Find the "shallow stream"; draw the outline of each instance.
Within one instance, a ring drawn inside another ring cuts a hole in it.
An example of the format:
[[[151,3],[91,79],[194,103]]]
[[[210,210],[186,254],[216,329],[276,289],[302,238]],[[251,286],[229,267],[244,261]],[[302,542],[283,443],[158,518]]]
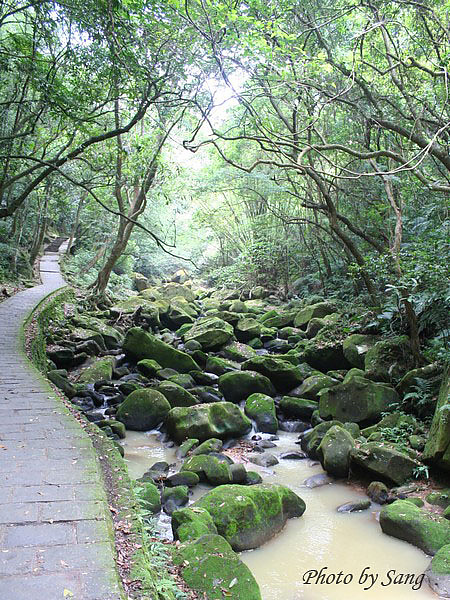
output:
[[[378,505],[373,504],[369,510],[357,513],[337,513],[336,508],[342,504],[366,498],[365,494],[354,489],[348,484],[339,482],[312,489],[303,485],[304,479],[323,472],[321,466],[309,460],[280,460],[279,464],[269,469],[264,469],[250,463],[246,465],[248,470],[259,471],[266,483],[279,483],[287,485],[306,501],[306,511],[301,518],[289,520],[281,533],[258,549],[241,553],[241,558],[248,566],[259,583],[264,600],[436,600],[436,596],[420,576],[428,566],[431,558],[409,544],[383,534],[377,520]],[[131,477],[138,478],[156,461],[164,460],[170,464],[182,462],[175,457],[175,448],[167,448],[160,442],[156,433],[141,433],[129,431],[124,441],[125,455]],[[300,448],[294,444],[298,434],[279,432],[278,446],[267,451],[276,455]],[[170,536],[170,518],[165,515],[161,516],[161,530]],[[205,485],[195,487],[193,500],[210,488]],[[336,583],[339,573],[346,582]],[[319,572],[307,576],[310,570]]]

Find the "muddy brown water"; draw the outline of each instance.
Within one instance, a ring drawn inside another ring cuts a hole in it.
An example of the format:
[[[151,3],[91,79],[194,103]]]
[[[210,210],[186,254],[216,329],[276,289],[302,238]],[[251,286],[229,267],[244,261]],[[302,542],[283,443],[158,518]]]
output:
[[[287,485],[306,502],[306,511],[301,518],[289,520],[284,528],[278,535],[258,549],[241,553],[241,558],[249,567],[260,586],[263,600],[434,600],[438,599],[421,576],[429,564],[431,558],[409,544],[383,534],[377,521],[379,506],[373,503],[369,510],[358,513],[342,514],[335,512],[338,506],[345,503],[365,499],[365,495],[345,483],[339,482],[312,489],[303,486],[304,479],[323,472],[321,466],[306,460],[280,460],[279,464],[266,470],[249,463],[246,469],[259,471],[265,483],[279,483]],[[143,433],[129,431],[124,441],[125,457],[131,477],[138,478],[155,462],[161,460],[180,465],[181,461],[176,459],[175,448],[164,448],[155,432]],[[276,442],[277,447],[267,451],[277,455],[286,451],[300,449],[294,443],[298,435],[280,432],[280,440]],[[159,529],[170,538],[170,518],[162,514]],[[192,501],[211,488],[201,484],[195,490]]]

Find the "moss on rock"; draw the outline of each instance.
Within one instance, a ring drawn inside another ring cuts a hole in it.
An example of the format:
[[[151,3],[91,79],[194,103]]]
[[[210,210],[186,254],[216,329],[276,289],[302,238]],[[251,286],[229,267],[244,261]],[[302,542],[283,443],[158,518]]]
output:
[[[119,407],[116,416],[117,420],[122,422],[128,430],[143,431],[149,430],[157,426],[163,421],[165,421],[171,408],[169,403],[165,397],[160,392],[150,389],[140,389],[131,393]]]
[[[128,330],[123,345],[124,352],[130,357],[137,361],[148,358],[156,361],[163,367],[170,367],[182,373],[186,373],[199,368],[196,362],[187,354],[176,349],[138,327],[135,327]]]
[[[447,544],[450,539],[450,524],[447,520],[432,513],[427,512],[423,510],[411,503],[403,500],[398,500],[393,503],[384,506],[380,514],[380,524],[383,532],[394,537],[404,540],[418,547],[426,553],[432,555],[436,554],[441,548]]]
[[[225,597],[231,600],[261,600],[259,587],[250,570],[239,558],[225,539],[220,535],[208,534],[181,546],[174,558],[174,562],[181,567],[181,576],[189,587],[199,592],[207,600],[221,600]]]
[[[172,438],[178,443],[182,443],[186,438],[196,438],[201,442],[211,438],[226,439],[232,437],[240,437],[248,432],[251,428],[251,422],[236,405],[228,402],[216,402],[187,407],[177,407],[171,410],[168,416],[167,423],[167,429]]]
[[[238,403],[246,399],[253,393],[259,393],[271,396],[275,396],[275,389],[269,379],[259,373],[252,371],[235,371],[230,373],[226,373],[220,377],[218,383],[219,389],[222,393],[225,399],[230,402]]]
[[[194,507],[204,508],[210,513],[219,533],[230,543],[233,549],[239,551],[258,547],[270,539],[282,529],[288,518],[301,516],[306,509],[304,501],[286,486],[274,484],[259,484],[249,487],[245,487],[238,485],[225,485],[217,487],[194,503]]]
[[[276,433],[278,429],[278,421],[276,415],[275,404],[273,399],[269,396],[259,393],[254,393],[247,398],[245,406],[245,414],[250,418],[255,421],[258,431],[269,433]]]

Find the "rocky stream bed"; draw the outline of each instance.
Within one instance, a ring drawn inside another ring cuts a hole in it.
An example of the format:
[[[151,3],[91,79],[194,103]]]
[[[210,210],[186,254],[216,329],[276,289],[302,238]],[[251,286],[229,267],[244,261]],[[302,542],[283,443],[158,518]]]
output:
[[[242,600],[308,598],[338,600],[365,588],[359,579],[365,566],[380,577],[364,593],[391,598],[450,597],[450,415],[448,369],[434,363],[414,370],[407,336],[383,337],[362,318],[348,328],[348,308],[320,298],[284,303],[256,288],[251,299],[242,299],[235,290],[197,290],[188,284],[170,283],[157,288],[148,288],[103,310],[93,310],[81,299],[66,309],[66,321],[52,324],[47,337],[48,377],[85,414],[115,440],[137,480],[141,504],[150,514],[161,515],[162,534],[176,541],[174,557],[187,584],[210,599],[231,598]],[[419,378],[428,381],[437,396],[430,425],[426,425],[405,402]],[[419,476],[431,470],[431,484]]]

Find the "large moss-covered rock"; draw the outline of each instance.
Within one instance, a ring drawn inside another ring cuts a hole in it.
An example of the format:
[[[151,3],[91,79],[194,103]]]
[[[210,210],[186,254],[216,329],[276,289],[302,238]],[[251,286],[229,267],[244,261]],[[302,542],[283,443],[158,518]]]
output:
[[[304,398],[317,401],[319,400],[319,392],[326,388],[331,388],[338,385],[339,381],[327,375],[321,374],[315,374],[305,378],[302,384],[289,392],[289,396],[293,397]]]
[[[319,401],[319,410],[321,419],[335,419],[345,422],[353,422],[364,425],[368,425],[381,419],[383,413],[392,410],[399,401],[398,393],[392,388],[381,383],[373,382],[361,377],[355,376],[349,382],[339,384],[322,392]]]
[[[375,381],[381,381],[388,382],[400,380],[414,365],[414,361],[408,336],[396,336],[378,342],[368,350],[365,356],[365,366],[366,376]]]
[[[144,359],[139,361],[137,365],[137,370],[141,373],[146,377],[151,378],[156,376],[157,372],[161,370],[162,366],[154,360],[150,359]]]
[[[364,437],[369,438],[370,435],[374,433],[379,433],[388,427],[389,429],[396,428],[408,428],[413,433],[421,433],[423,429],[422,425],[411,415],[407,415],[402,412],[394,412],[384,416],[379,422],[369,427],[364,428],[361,432]]]
[[[142,482],[138,488],[137,494],[139,503],[144,510],[148,511],[153,514],[160,512],[161,508],[161,502],[160,493],[157,487],[154,483],[148,481],[146,482]]]
[[[144,388],[132,392],[119,407],[117,412],[116,419],[124,423],[127,429],[138,431],[146,431],[155,427],[167,419],[171,407],[165,396],[156,390]]]
[[[240,363],[245,361],[256,356],[256,351],[248,345],[240,342],[232,342],[223,347],[221,353],[227,358],[234,361]]]
[[[240,364],[237,362],[215,356],[209,356],[207,359],[206,366],[205,368],[206,372],[214,374],[219,376],[225,373],[231,372],[240,369]]]
[[[302,436],[301,441],[301,447],[312,459],[319,460],[318,449],[325,435],[329,429],[335,425],[339,425],[342,426],[342,423],[338,421],[327,421],[329,422],[318,423],[312,430],[308,431]]]
[[[361,445],[359,448],[354,448],[351,453],[351,459],[353,463],[367,471],[372,475],[388,480],[398,485],[402,484],[409,479],[413,477],[414,471],[420,464],[411,458],[406,454],[387,444],[378,442],[369,442]]]
[[[350,454],[355,445],[353,438],[349,432],[339,426],[333,426],[327,431],[318,448],[318,453],[322,466],[327,473],[339,478],[344,478],[348,476],[350,464]]]
[[[194,509],[186,507],[173,512],[171,524],[174,539],[182,542],[191,541],[197,539],[203,535],[213,534],[217,534],[217,529],[210,514],[204,509],[197,507]]]
[[[180,372],[185,373],[199,368],[196,362],[187,354],[176,349],[140,328],[135,327],[128,330],[123,345],[123,349],[127,355],[137,361],[147,358],[154,360],[164,367],[172,368]]]
[[[207,454],[197,455],[192,456],[185,461],[182,467],[182,470],[192,472],[197,474],[201,481],[205,481],[214,486],[232,483],[233,479],[229,463],[219,460],[217,457]]]
[[[262,356],[257,356],[248,360],[242,364],[242,369],[247,370],[256,371],[270,379],[278,392],[288,392],[303,382],[304,378],[302,370],[285,360],[267,355]]]
[[[179,444],[188,438],[195,438],[202,442],[208,439],[213,438],[225,439],[233,437],[239,437],[246,434],[251,428],[251,422],[236,405],[228,402],[217,402],[188,407],[181,407],[173,408],[170,412],[167,419],[167,429],[172,438]]]
[[[113,306],[110,310],[110,312],[113,317],[117,317],[124,314],[132,314],[139,310],[141,317],[145,317],[145,320],[152,326],[157,327],[161,327],[160,316],[161,312],[159,304],[142,296],[133,296],[120,301]]]
[[[377,339],[374,335],[352,334],[343,341],[343,351],[344,355],[350,364],[354,367],[361,369],[365,369],[365,357],[369,349],[376,343]]]
[[[305,325],[313,318],[322,318],[336,311],[336,306],[331,303],[327,302],[322,302],[307,306],[300,310],[296,315],[294,319],[294,327],[301,327]]]
[[[288,518],[301,516],[305,509],[305,502],[286,486],[274,484],[261,484],[248,487],[233,484],[218,487],[206,494],[194,503],[194,507],[198,507],[206,509],[212,517],[218,531],[230,544],[234,550],[239,551],[258,547],[270,539],[283,528]]]
[[[186,389],[179,385],[171,381],[164,381],[157,388],[166,398],[172,408],[177,407],[195,406],[198,402],[197,398]]]
[[[223,441],[216,438],[212,438],[205,441],[192,451],[192,455],[199,455],[208,454],[212,452],[220,453],[223,447]]]
[[[421,509],[412,503],[405,500],[398,500],[393,503],[384,506],[380,514],[380,524],[383,532],[394,537],[404,540],[418,547],[427,554],[434,555],[444,546],[448,544],[450,539],[450,522],[439,516]]]
[[[76,326],[97,332],[101,334],[106,344],[107,348],[115,348],[121,344],[123,337],[119,331],[98,318],[88,315],[78,315],[72,318]]]
[[[77,380],[80,383],[94,383],[101,380],[111,380],[112,376],[113,368],[115,364],[115,358],[108,356],[103,358],[98,359],[92,364],[84,369],[79,376]]]
[[[284,312],[280,312],[272,310],[264,314],[260,319],[261,323],[262,321],[266,327],[284,328],[293,324],[296,313],[294,311]]]
[[[184,336],[185,343],[186,342],[194,340],[200,343],[203,350],[214,350],[220,348],[230,340],[233,336],[233,327],[228,323],[216,317],[203,317],[205,318],[198,319],[193,326]]]
[[[222,600],[226,598],[233,600],[261,600],[259,587],[250,570],[239,558],[225,539],[219,535],[209,534],[200,537],[192,542],[181,545],[174,556],[174,563],[180,566],[180,574],[188,586],[200,593],[205,600]]]
[[[426,572],[429,585],[434,592],[441,598],[450,598],[450,543],[442,547],[434,556]]]
[[[450,472],[450,395],[449,366],[447,366],[444,372],[440,389],[438,400],[423,455],[423,460]]]
[[[262,327],[261,323],[254,318],[250,317],[239,320],[235,328],[235,333],[238,340],[242,342],[247,342],[251,340],[260,336],[262,331]]]
[[[304,398],[300,398],[285,396],[280,401],[280,408],[286,416],[297,418],[304,420],[310,420],[314,411],[318,409],[318,402]]]
[[[246,401],[245,408],[245,412],[248,417],[255,421],[256,425],[258,431],[269,433],[276,433],[278,429],[278,421],[276,415],[275,404],[273,398],[264,394],[256,393],[249,396]]]
[[[271,396],[275,396],[275,388],[268,378],[254,371],[234,371],[220,376],[218,383],[219,389],[227,401],[237,403],[248,398],[252,393],[259,393]]]
[[[171,299],[180,296],[184,298],[189,302],[194,302],[196,298],[196,294],[188,287],[185,285],[172,282],[161,287],[159,290],[163,297]]]

